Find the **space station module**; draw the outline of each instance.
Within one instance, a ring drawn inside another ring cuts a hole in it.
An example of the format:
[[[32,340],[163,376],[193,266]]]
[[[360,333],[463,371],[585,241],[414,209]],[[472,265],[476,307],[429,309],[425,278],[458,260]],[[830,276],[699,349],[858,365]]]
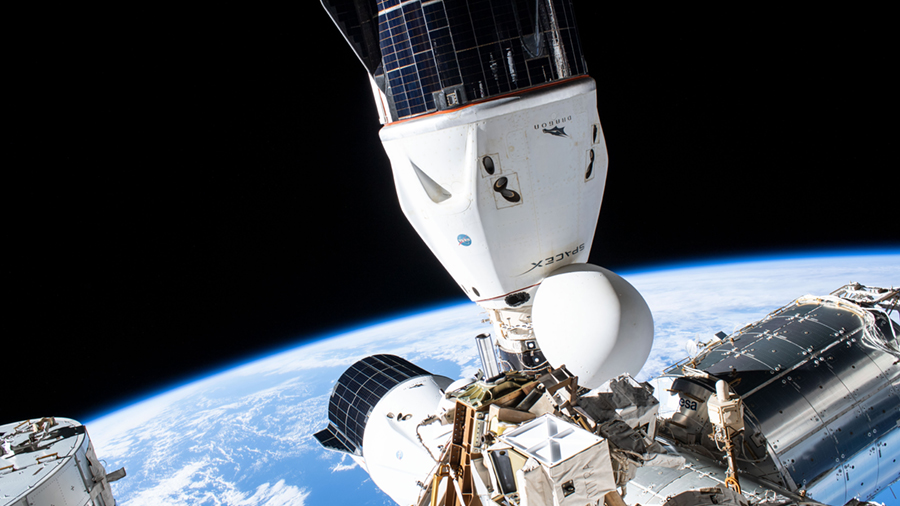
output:
[[[662,376],[641,384],[625,373],[589,390],[564,366],[546,368],[537,374],[521,371],[457,380],[435,375],[397,356],[373,355],[354,363],[338,380],[329,399],[328,426],[314,435],[324,447],[349,455],[367,471],[375,484],[401,506],[523,506],[643,505],[654,506],[861,505],[900,479],[900,428],[897,421],[900,414],[900,325],[889,316],[900,304],[900,291],[850,284],[826,296],[804,296],[729,335],[720,332],[696,354],[669,367]]]
[[[608,154],[597,111],[596,83],[587,74],[571,0],[321,0],[324,7],[367,72],[382,126],[379,135],[390,162],[401,208],[410,223],[467,296],[486,311],[494,331],[476,338],[484,373],[457,381],[430,373],[398,356],[377,355],[360,360],[342,375],[331,394],[327,427],[314,435],[324,447],[349,454],[399,505],[484,505],[527,506],[749,504],[844,504],[858,496],[866,498],[898,479],[898,410],[897,325],[884,316],[898,291],[850,285],[822,298],[799,299],[762,321],[716,341],[698,355],[667,370],[663,389],[631,379],[646,362],[653,340],[653,317],[641,294],[621,276],[588,262],[606,182]],[[680,398],[677,413],[659,412],[662,389]]]
[[[97,457],[85,426],[71,419],[46,417],[35,421],[28,420],[0,425],[0,505],[9,506],[112,506],[116,504],[109,484],[125,476],[124,468],[108,473]]]

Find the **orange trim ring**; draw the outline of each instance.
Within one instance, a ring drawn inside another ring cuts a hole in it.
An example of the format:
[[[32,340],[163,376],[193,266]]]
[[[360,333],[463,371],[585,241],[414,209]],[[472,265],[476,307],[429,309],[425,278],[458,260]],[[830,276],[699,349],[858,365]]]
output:
[[[431,116],[455,112],[465,108],[491,101],[527,93],[544,88],[553,86],[581,79],[591,78],[589,75],[581,75],[562,80],[523,89],[497,96],[477,100],[460,107],[432,112],[395,121],[386,123],[385,126],[394,125],[400,123],[419,119]]]

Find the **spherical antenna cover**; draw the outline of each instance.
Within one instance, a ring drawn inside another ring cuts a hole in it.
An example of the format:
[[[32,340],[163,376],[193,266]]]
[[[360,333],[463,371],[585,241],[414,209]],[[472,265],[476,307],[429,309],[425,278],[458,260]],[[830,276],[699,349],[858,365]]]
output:
[[[555,271],[542,281],[536,292],[532,312],[533,329],[539,346],[551,365],[557,367],[563,365],[579,379],[579,384],[589,388],[596,388],[608,380],[626,372],[636,376],[649,356],[653,339],[653,320],[649,307],[639,292],[622,277],[607,269],[592,264],[571,264]]]

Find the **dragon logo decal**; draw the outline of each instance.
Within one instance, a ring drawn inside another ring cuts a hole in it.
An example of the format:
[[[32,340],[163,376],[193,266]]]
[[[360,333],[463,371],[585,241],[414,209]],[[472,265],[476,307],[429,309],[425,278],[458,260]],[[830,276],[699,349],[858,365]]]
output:
[[[560,137],[568,137],[563,127],[556,126],[550,129],[545,129],[547,128],[542,129],[542,132],[545,133]]]

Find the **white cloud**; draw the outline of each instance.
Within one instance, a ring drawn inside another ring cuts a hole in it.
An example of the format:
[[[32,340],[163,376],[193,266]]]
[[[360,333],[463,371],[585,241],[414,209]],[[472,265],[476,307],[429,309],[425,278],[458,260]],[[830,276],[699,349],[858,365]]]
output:
[[[333,472],[331,473],[350,470],[358,467],[358,464],[354,461],[349,464],[344,464],[342,459],[342,461],[337,463],[329,469]]]
[[[187,464],[153,486],[139,491],[131,497],[122,502],[123,506],[170,506],[190,504],[214,504],[224,506],[303,506],[310,492],[305,489],[285,484],[284,480],[280,480],[274,484],[264,483],[251,492],[238,489],[235,483],[226,480],[219,476],[218,469],[207,457]]]

